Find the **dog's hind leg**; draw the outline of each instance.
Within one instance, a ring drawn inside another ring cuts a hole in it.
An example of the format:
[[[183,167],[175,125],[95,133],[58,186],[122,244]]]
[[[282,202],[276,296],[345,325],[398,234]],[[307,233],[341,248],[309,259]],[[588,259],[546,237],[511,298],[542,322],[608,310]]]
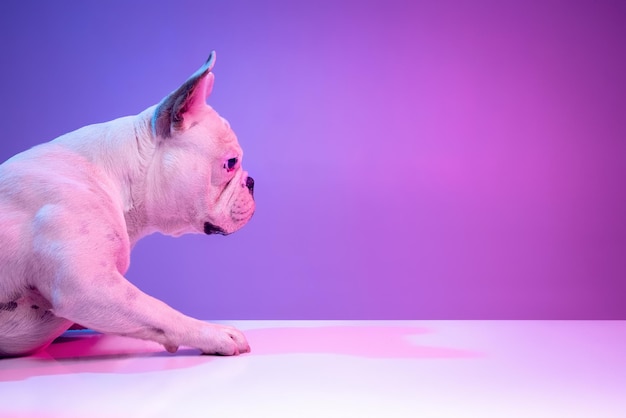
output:
[[[65,319],[54,316],[47,306],[33,303],[25,297],[5,303],[0,303],[0,358],[22,356],[32,354],[44,348],[65,331],[73,323]]]

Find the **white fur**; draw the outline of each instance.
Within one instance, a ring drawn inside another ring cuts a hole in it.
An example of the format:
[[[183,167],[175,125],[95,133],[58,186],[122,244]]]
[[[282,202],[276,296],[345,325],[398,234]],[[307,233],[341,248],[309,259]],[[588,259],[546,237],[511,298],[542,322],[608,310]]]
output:
[[[229,124],[205,103],[215,79],[210,71],[214,61],[213,52],[206,64],[179,89],[154,106],[137,115],[85,127],[17,155],[0,165],[0,356],[26,355],[43,348],[75,322],[101,332],[129,336],[156,341],[172,353],[180,346],[196,347],[203,352],[230,355],[250,351],[242,332],[233,328],[206,323],[183,315],[162,302],[143,293],[123,277],[129,266],[131,248],[142,237],[157,231],[174,236],[186,233],[203,233],[206,221],[218,227],[227,235],[245,225],[254,212],[254,200],[246,185],[247,174],[241,167],[242,151]],[[225,165],[229,158],[238,158],[237,166],[229,171]]]

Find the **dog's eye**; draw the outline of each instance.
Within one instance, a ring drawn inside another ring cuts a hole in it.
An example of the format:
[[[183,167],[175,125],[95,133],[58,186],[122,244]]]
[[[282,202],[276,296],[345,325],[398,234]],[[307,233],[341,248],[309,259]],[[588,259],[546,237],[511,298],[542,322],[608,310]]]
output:
[[[238,160],[235,156],[235,158],[231,158],[227,160],[226,164],[224,164],[224,168],[228,170],[226,171],[231,171],[235,169],[235,168],[237,164]]]

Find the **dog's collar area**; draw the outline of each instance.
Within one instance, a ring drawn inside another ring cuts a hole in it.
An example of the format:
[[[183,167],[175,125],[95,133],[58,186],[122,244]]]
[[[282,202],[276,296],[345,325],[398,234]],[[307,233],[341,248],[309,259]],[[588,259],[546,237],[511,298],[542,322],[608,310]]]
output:
[[[221,228],[209,222],[205,222],[204,225],[204,231],[206,235],[217,234],[226,235],[226,232]]]

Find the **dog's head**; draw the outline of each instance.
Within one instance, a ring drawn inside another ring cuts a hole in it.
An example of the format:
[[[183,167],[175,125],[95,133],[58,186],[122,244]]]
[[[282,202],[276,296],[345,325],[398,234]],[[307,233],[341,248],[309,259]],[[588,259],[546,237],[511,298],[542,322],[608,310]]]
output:
[[[214,75],[211,71],[215,61],[215,52],[212,52],[206,63],[181,86],[165,98],[156,106],[152,120],[152,134],[155,140],[156,150],[147,173],[146,209],[150,218],[156,221],[164,232],[175,236],[189,232],[203,232],[207,234],[229,234],[241,228],[253,215],[255,208],[253,196],[254,181],[242,167],[243,152],[229,123],[206,103],[214,82]]]

